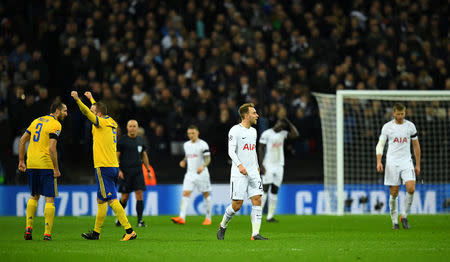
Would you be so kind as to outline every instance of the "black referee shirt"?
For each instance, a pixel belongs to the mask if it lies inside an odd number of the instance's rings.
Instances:
[[[117,151],[120,152],[120,158],[119,160],[120,164],[120,168],[141,168],[142,163],[142,159],[141,157],[142,153],[146,148],[145,143],[142,137],[138,136],[134,138],[132,138],[127,135],[123,135],[119,137],[117,145]]]

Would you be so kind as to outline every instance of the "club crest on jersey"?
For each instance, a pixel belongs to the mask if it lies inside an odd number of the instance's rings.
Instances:
[[[407,138],[405,137],[401,138],[403,137],[395,137],[393,143],[407,143]]]
[[[137,145],[137,149],[139,153],[141,153],[143,148],[143,147],[139,145],[138,147]]]
[[[245,144],[243,148],[243,150],[247,150],[251,151],[254,150],[256,145],[254,144]]]

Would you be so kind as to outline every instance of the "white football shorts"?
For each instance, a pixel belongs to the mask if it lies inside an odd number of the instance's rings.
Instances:
[[[280,187],[282,183],[283,179],[284,167],[281,165],[277,165],[279,166],[269,166],[265,167],[265,169],[266,173],[262,176],[262,180],[264,185],[269,184],[273,184],[278,187]]]
[[[258,173],[254,174],[244,175],[240,173],[238,174],[232,174],[230,180],[230,195],[232,200],[243,200],[247,197],[250,198],[254,196],[263,194],[263,190],[261,178]]]
[[[386,163],[385,172],[385,177],[384,184],[388,186],[398,186],[402,184],[404,184],[408,181],[416,181],[414,168],[412,162],[411,160],[411,162],[400,165],[401,164],[391,163]]]
[[[200,192],[211,192],[211,187],[209,171],[205,170],[200,174],[194,173],[186,173],[184,178],[183,185],[183,191],[194,191],[194,189],[196,189]]]

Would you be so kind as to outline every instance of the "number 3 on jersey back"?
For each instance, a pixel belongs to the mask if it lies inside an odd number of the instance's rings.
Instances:
[[[43,125],[42,123],[39,123],[37,124],[35,130],[36,128],[35,134],[33,136],[33,140],[34,142],[38,142],[40,138],[40,135]]]

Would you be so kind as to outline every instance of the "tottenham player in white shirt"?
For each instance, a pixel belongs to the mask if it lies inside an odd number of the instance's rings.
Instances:
[[[377,163],[377,172],[383,173],[383,165],[381,161],[385,143],[388,141],[388,147],[386,159],[385,177],[384,184],[390,187],[390,197],[389,201],[390,211],[394,231],[399,229],[398,218],[398,211],[397,198],[401,181],[405,184],[407,191],[400,220],[404,229],[410,229],[407,217],[413,201],[413,197],[415,190],[415,176],[420,174],[420,165],[421,153],[420,146],[415,125],[411,122],[405,119],[406,107],[402,104],[396,103],[393,108],[393,115],[394,119],[384,125],[382,129],[376,149]],[[414,168],[411,156],[411,141],[412,141],[416,163]]]
[[[284,142],[286,138],[295,138],[299,136],[299,133],[296,127],[287,119],[283,117],[283,119],[278,120],[274,127],[263,132],[260,138],[258,150],[260,162],[262,159],[262,164],[260,164],[263,186],[262,208],[263,209],[267,198],[267,194],[270,186],[271,191],[269,195],[267,222],[277,222],[274,216],[278,198],[278,190],[281,185],[283,179],[284,163]],[[289,127],[289,132],[285,130]]]
[[[180,167],[187,168],[183,183],[183,194],[180,206],[180,213],[178,217],[172,217],[171,220],[177,224],[185,224],[186,212],[189,202],[189,198],[192,192],[195,188],[200,192],[202,192],[206,209],[206,217],[202,225],[211,225],[212,222],[211,217],[211,209],[212,207],[210,194],[211,190],[210,175],[207,167],[211,160],[209,148],[208,144],[203,140],[199,138],[199,129],[194,125],[190,125],[187,130],[187,134],[190,140],[184,143],[185,158],[179,162]]]
[[[239,211],[246,196],[250,198],[252,203],[251,219],[252,227],[252,231],[251,240],[268,240],[259,234],[262,216],[261,199],[263,191],[261,178],[259,172],[259,168],[256,149],[257,130],[250,126],[257,123],[258,115],[252,103],[248,103],[242,105],[239,109],[239,114],[241,118],[241,123],[234,126],[230,129],[228,137],[228,153],[232,161],[230,184],[231,205],[227,207],[218,231],[217,236],[218,240],[224,240],[226,229],[230,221],[237,211]]]

